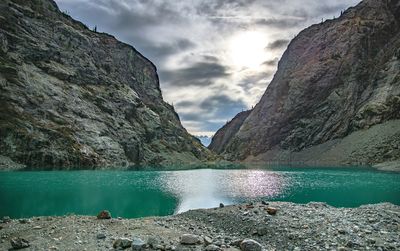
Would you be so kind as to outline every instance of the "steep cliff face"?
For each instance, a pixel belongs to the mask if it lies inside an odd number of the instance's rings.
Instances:
[[[218,153],[222,153],[224,150],[224,146],[229,143],[231,139],[238,131],[241,127],[243,123],[250,113],[252,111],[250,110],[246,111],[244,111],[239,113],[230,121],[223,127],[219,130],[218,130],[214,136],[213,135],[212,141],[208,147],[211,150]]]
[[[199,141],[186,132],[173,108],[163,101],[155,66],[132,47],[118,41],[108,34],[92,32],[81,23],[60,12],[55,3],[50,0],[3,0],[0,4],[0,155],[1,159],[23,164],[29,167],[53,168],[106,167],[123,167],[139,164],[162,164],[205,160],[210,156],[210,152],[202,146]]]
[[[214,137],[212,149],[222,153],[230,159],[293,162],[309,162],[335,164],[368,164],[400,159],[400,122],[400,52],[400,2],[396,0],[365,0],[358,5],[345,11],[341,17],[314,25],[302,31],[290,44],[280,60],[276,74],[260,101],[251,112],[234,135],[228,139],[220,140],[220,132]],[[235,123],[231,123],[221,130],[226,132]],[[338,148],[343,150],[339,155]]]

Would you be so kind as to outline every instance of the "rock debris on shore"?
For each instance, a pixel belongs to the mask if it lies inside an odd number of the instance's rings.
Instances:
[[[37,217],[21,220],[5,218],[0,224],[0,250],[18,249],[31,250],[169,250],[180,250],[184,251],[197,250],[217,251],[302,250],[400,250],[400,207],[389,203],[366,205],[356,208],[335,208],[322,203],[297,204],[284,202],[257,203],[227,206],[208,209],[192,210],[178,215],[163,217],[151,217],[136,219],[113,218],[101,220],[94,216]],[[268,208],[273,208],[274,213],[270,215]]]

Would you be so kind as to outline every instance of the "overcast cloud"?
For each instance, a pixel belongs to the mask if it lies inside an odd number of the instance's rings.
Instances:
[[[97,26],[97,31],[110,33],[122,41],[130,44],[148,58],[157,66],[164,98],[168,103],[173,103],[185,127],[194,135],[212,134],[236,114],[255,105],[265,90],[273,76],[279,59],[291,39],[300,31],[310,25],[339,15],[341,11],[358,3],[360,0],[332,0],[328,1],[312,0],[190,0],[183,1],[171,0],[56,0],[61,10],[66,11],[73,17],[91,27]],[[259,46],[260,53],[256,52]]]

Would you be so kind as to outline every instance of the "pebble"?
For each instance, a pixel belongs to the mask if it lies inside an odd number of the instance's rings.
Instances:
[[[205,244],[207,245],[212,243],[213,241],[213,239],[207,236],[205,236],[204,239]]]
[[[262,247],[261,244],[254,240],[250,239],[244,239],[240,244],[240,249],[243,251],[262,251]]]
[[[152,236],[150,236],[149,238],[148,236],[147,243],[148,245],[153,248],[154,247],[156,247],[159,243],[158,239],[156,237]]]
[[[200,236],[191,234],[183,234],[180,239],[180,243],[186,245],[193,245],[202,243],[202,238]]]
[[[21,249],[26,248],[30,246],[29,241],[26,240],[26,239],[18,237],[15,237],[10,240],[11,245],[13,248],[14,249]]]
[[[212,244],[211,244],[207,246],[206,246],[205,250],[208,251],[217,251],[221,249],[216,245]]]
[[[135,237],[134,237],[132,241],[132,250],[139,251],[143,250],[146,245],[146,244],[142,239]]]
[[[277,213],[277,209],[273,207],[267,207],[266,210],[269,215],[275,215]]]
[[[131,240],[127,238],[119,238],[114,241],[113,246],[116,249],[126,249],[130,247],[131,247],[132,243],[132,240]]]
[[[7,223],[11,222],[11,218],[8,216],[4,216],[1,221],[3,223]]]
[[[96,238],[99,239],[105,239],[106,237],[106,235],[102,233],[98,233],[100,234],[97,234]]]
[[[256,232],[259,236],[263,236],[267,234],[268,230],[267,227],[258,227],[256,231]]]
[[[219,205],[220,208],[223,208],[224,206],[223,202],[222,204],[221,202]]]
[[[18,222],[22,224],[25,224],[31,222],[27,219],[19,219]]]

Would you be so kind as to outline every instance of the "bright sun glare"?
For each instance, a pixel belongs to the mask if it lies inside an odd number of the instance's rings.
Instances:
[[[230,45],[230,52],[234,65],[239,68],[247,68],[252,70],[256,70],[267,58],[267,54],[265,48],[267,44],[266,38],[264,34],[256,31],[247,31],[234,36],[231,40]]]

